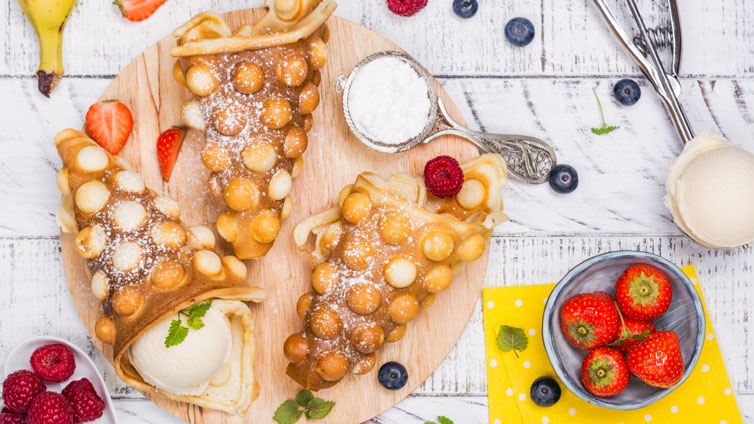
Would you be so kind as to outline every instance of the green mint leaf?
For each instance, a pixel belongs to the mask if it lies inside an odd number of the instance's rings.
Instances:
[[[303,410],[299,408],[296,402],[292,400],[287,400],[281,404],[274,413],[273,420],[280,424],[293,424],[297,422],[301,417]]]
[[[432,421],[425,421],[425,423],[423,424],[438,424]]]
[[[618,126],[604,126],[600,128],[591,128],[591,130],[594,134],[599,135],[603,135],[608,134],[613,131],[621,127]]]
[[[308,390],[304,389],[299,392],[296,397],[296,402],[302,407],[307,407],[309,403],[314,397],[312,393]]]
[[[505,325],[500,328],[497,338],[497,344],[501,351],[506,352],[513,350],[514,354],[518,357],[518,352],[524,351],[528,346],[528,338],[522,329]]]
[[[454,422],[450,419],[446,417],[442,416],[440,416],[439,415],[438,420],[440,424],[454,424]]]
[[[305,412],[305,416],[309,419],[321,419],[326,417],[330,412],[336,403],[331,401],[327,401],[317,398],[312,398],[308,404]]]
[[[168,335],[165,340],[165,346],[169,347],[177,345],[184,341],[188,333],[188,328],[182,326],[182,322],[179,318],[175,320],[172,320],[169,329]]]
[[[211,302],[205,302],[207,303],[197,304],[193,305],[187,312],[188,316],[187,323],[189,327],[195,330],[198,330],[204,327],[202,319],[204,317],[211,306]]]
[[[594,134],[599,135],[603,135],[608,134],[613,131],[619,128],[618,126],[609,126],[606,121],[603,108],[601,102],[595,88],[593,91],[598,105],[602,120],[602,126],[598,128],[592,128],[591,130]]]

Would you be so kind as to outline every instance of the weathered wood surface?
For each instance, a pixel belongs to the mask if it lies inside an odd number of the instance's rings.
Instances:
[[[681,147],[661,105],[637,70],[600,21],[591,0],[481,1],[480,13],[471,21],[458,20],[450,10],[451,0],[432,0],[426,10],[412,18],[398,18],[387,12],[384,0],[341,0],[337,14],[362,24],[396,42],[423,62],[441,81],[472,127],[507,133],[529,133],[551,140],[561,160],[578,166],[583,186],[571,196],[557,196],[545,188],[510,184],[505,192],[506,208],[514,218],[499,230],[493,244],[486,285],[554,282],[580,260],[608,250],[631,248],[653,251],[681,264],[696,263],[708,304],[747,423],[754,423],[754,327],[750,316],[754,302],[754,252],[713,252],[700,248],[678,234],[661,202],[666,168]],[[38,49],[31,25],[25,22],[16,0],[0,1],[0,234],[0,357],[25,336],[56,334],[90,350],[105,376],[124,424],[179,422],[121,382],[86,335],[66,288],[53,215],[59,201],[53,178],[60,164],[49,140],[62,127],[80,127],[86,109],[130,60],[194,13],[207,9],[225,11],[261,5],[261,0],[211,0],[169,1],[149,20],[136,25],[124,21],[110,2],[82,1],[76,6],[65,34],[65,62],[68,75],[51,99],[42,98],[31,75],[36,70]],[[686,49],[683,63],[684,105],[697,130],[712,129],[754,150],[754,118],[749,105],[754,104],[754,11],[749,0],[683,0],[681,6]],[[464,423],[487,423],[487,399],[480,309],[478,305],[471,322],[446,361],[413,395],[371,422],[384,424],[419,423],[443,413]],[[529,17],[539,32],[531,46],[515,49],[503,40],[503,25],[514,16]],[[613,83],[626,75],[640,80],[645,95],[635,107],[623,108],[609,98]],[[599,116],[590,88],[598,88],[610,123],[623,127],[609,136],[595,137],[588,129],[599,125]]]
[[[431,72],[442,75],[566,75],[636,74],[638,70],[616,46],[590,0],[482,1],[479,13],[470,21],[461,20],[452,13],[451,0],[430,1],[426,9],[408,20],[388,13],[385,0],[341,0],[337,14],[361,24],[391,39],[425,63]],[[200,0],[167,2],[146,23],[134,24],[125,21],[110,1],[81,1],[75,7],[66,29],[64,51],[67,72],[73,75],[115,75],[136,56],[194,14],[207,9],[223,12],[263,5],[261,0]],[[749,0],[683,0],[681,5],[686,51],[683,72],[688,75],[721,76],[740,76],[754,74],[754,63],[750,61],[754,48],[754,29],[751,25],[751,5]],[[23,21],[22,12],[16,0],[0,0],[0,16],[4,17],[0,35],[0,76],[28,76],[36,70],[38,50],[32,27]],[[531,45],[522,49],[506,44],[504,37],[504,24],[517,15],[533,20],[538,34]],[[641,0],[649,25],[659,24],[661,7],[652,4],[665,4],[664,0]],[[631,24],[628,9],[616,8],[627,24]]]
[[[617,78],[505,79],[477,78],[471,79],[440,79],[451,97],[455,100],[468,124],[488,131],[537,135],[552,142],[561,162],[573,164],[579,171],[581,188],[570,196],[557,195],[546,186],[532,186],[513,183],[506,188],[504,199],[512,221],[498,228],[498,234],[556,234],[561,235],[615,233],[679,234],[661,200],[668,166],[683,147],[657,97],[643,80],[644,95],[638,104],[629,108],[620,106],[613,100],[610,92]],[[5,182],[0,187],[0,196],[9,199],[0,210],[0,237],[52,236],[59,232],[50,216],[57,210],[59,196],[53,180],[60,165],[53,145],[49,141],[56,132],[67,127],[79,127],[89,104],[100,95],[109,79],[70,78],[64,80],[52,100],[37,95],[34,80],[0,79],[0,92],[6,94],[0,106],[0,123],[4,131],[0,139],[1,175]],[[684,103],[695,128],[713,130],[754,151],[754,117],[747,107],[754,104],[754,79],[689,80],[684,80]],[[609,135],[595,136],[589,128],[601,125],[592,87],[600,93],[609,122],[622,127]]]

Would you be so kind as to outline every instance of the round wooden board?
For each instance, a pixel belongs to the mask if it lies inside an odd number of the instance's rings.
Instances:
[[[236,417],[174,401],[158,395],[145,394],[154,402],[181,419],[196,423],[271,423],[274,412],[283,401],[294,397],[301,388],[285,375],[286,361],[282,353],[283,342],[288,335],[301,330],[304,322],[295,314],[295,304],[300,295],[310,290],[311,272],[307,256],[295,247],[291,236],[293,226],[303,218],[332,206],[342,186],[352,183],[360,172],[370,170],[386,177],[397,172],[421,174],[426,161],[437,155],[446,154],[464,160],[478,155],[476,148],[461,139],[449,136],[398,155],[378,153],[364,146],[351,134],[344,119],[340,97],[334,89],[338,74],[347,75],[360,60],[371,53],[384,50],[401,50],[395,44],[363,27],[344,19],[333,17],[328,22],[331,34],[329,64],[322,70],[321,105],[315,112],[308,151],[304,155],[305,165],[293,188],[294,210],[290,218],[284,222],[275,245],[264,258],[248,262],[249,283],[265,287],[270,295],[264,303],[251,306],[255,319],[255,372],[262,391],[245,415]],[[317,396],[337,402],[334,410],[321,423],[359,423],[370,419],[396,404],[414,390],[440,365],[460,336],[473,311],[483,283],[488,256],[486,252],[481,258],[465,267],[448,290],[440,295],[434,305],[411,323],[404,339],[397,343],[387,344],[379,351],[376,368],[365,376],[349,375],[335,387],[318,392]],[[208,172],[200,162],[201,134],[190,133],[185,141],[170,183],[163,183],[156,157],[156,139],[162,130],[181,124],[180,107],[190,94],[174,81],[171,72],[174,60],[169,53],[175,42],[169,35],[137,58],[105,89],[102,99],[119,99],[131,108],[135,122],[134,131],[121,155],[142,175],[148,187],[175,197],[182,206],[182,218],[187,224],[214,223],[218,206],[206,187]],[[108,359],[112,357],[111,347],[100,344],[94,336],[94,325],[101,312],[101,307],[90,291],[90,277],[84,260],[75,252],[73,235],[61,234],[62,253],[70,289],[82,320]],[[378,367],[389,359],[401,362],[409,371],[408,383],[401,391],[390,391],[380,387],[376,377]],[[264,8],[230,12],[224,16],[231,28],[254,22],[264,14]],[[439,92],[454,119],[463,122],[457,109],[440,86]]]

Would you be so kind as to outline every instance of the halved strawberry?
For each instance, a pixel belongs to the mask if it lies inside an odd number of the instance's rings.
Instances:
[[[94,103],[89,109],[86,115],[85,122],[86,129],[89,134],[97,143],[111,154],[116,155],[123,147],[126,143],[133,129],[133,118],[131,113],[127,106],[116,100],[108,100]]]
[[[169,181],[171,175],[186,133],[185,129],[180,127],[174,127],[163,132],[159,137],[157,141],[157,155],[163,177],[166,181]]]
[[[119,7],[122,14],[125,18],[133,22],[141,21],[151,16],[166,0],[116,0],[112,3]]]

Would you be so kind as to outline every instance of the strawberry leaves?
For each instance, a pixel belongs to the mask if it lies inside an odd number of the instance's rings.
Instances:
[[[512,350],[518,358],[518,352],[524,351],[528,346],[528,338],[522,329],[505,325],[500,328],[497,338],[497,344],[501,351],[508,352]]]
[[[326,417],[330,413],[336,402],[328,401],[315,397],[309,390],[301,390],[296,396],[295,400],[287,400],[280,405],[274,413],[273,420],[280,424],[295,424],[303,415],[308,419],[321,419]]]

